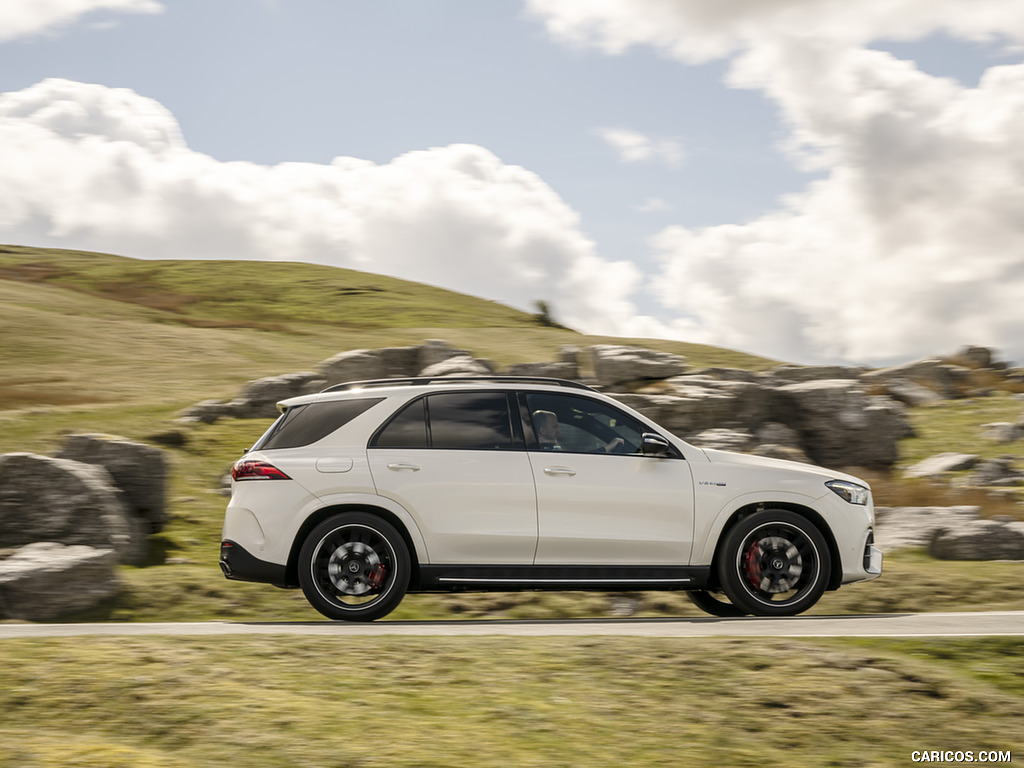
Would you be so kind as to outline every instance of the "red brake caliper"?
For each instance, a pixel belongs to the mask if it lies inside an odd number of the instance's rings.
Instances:
[[[744,570],[749,584],[756,589],[759,589],[761,584],[761,567],[760,562],[761,550],[759,542],[753,542],[744,555],[743,564]]]
[[[383,563],[378,563],[372,570],[367,573],[366,580],[372,589],[377,589],[383,584],[386,574],[386,568]]]

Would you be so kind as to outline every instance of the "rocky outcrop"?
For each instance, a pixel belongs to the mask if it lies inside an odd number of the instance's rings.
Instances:
[[[83,545],[69,545],[53,542],[38,542],[24,545],[8,558],[0,561],[0,619],[12,619],[29,621],[44,621],[89,608],[118,592],[119,584],[115,569],[118,559],[114,550]]]
[[[67,437],[57,457],[102,467],[108,472],[132,515],[142,521],[147,534],[162,531],[168,519],[168,511],[166,507],[166,486],[167,464],[164,452],[158,448],[121,437],[101,434],[81,434]]]
[[[966,477],[966,484],[970,486],[999,486],[1010,487],[1024,485],[1024,473],[1015,467],[1016,457],[1002,457],[982,460],[975,465],[972,472]]]
[[[926,548],[937,530],[958,530],[980,519],[980,508],[976,506],[965,506],[943,507],[925,506],[927,507],[875,507],[876,519],[875,544],[884,552],[904,548]]]
[[[485,360],[473,358],[468,355],[459,355],[432,364],[421,371],[419,375],[427,377],[464,376],[480,376],[493,374],[493,367]]]
[[[39,542],[57,542],[67,545],[84,545],[99,549],[112,549],[121,563],[140,564],[144,561],[148,550],[147,531],[139,519],[132,515],[107,470],[100,466],[27,453],[0,454],[0,547],[19,547]]]
[[[909,478],[933,478],[942,477],[948,473],[972,468],[979,461],[979,455],[953,452],[944,452],[932,456],[911,466],[904,471],[904,475]]]
[[[599,386],[609,388],[637,381],[666,379],[683,373],[686,367],[685,357],[638,347],[611,345],[596,345],[589,348],[593,359],[594,374]]]
[[[777,389],[775,418],[799,432],[804,450],[814,463],[831,467],[854,466],[870,468],[888,468],[898,460],[898,440],[910,435],[912,431],[903,406],[886,397],[868,396],[859,382],[848,380],[824,380],[788,385]]]
[[[928,545],[929,554],[937,559],[954,560],[1024,560],[1024,522],[1018,522],[1007,519],[972,520],[955,528],[941,528],[935,531]]]

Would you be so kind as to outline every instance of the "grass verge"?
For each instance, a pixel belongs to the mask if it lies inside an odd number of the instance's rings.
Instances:
[[[1004,639],[887,641],[650,639],[641,644],[622,638],[447,639],[379,638],[354,643],[341,632],[337,638],[188,639],[176,638],[4,641],[0,648],[0,767],[93,766],[97,768],[230,765],[245,766],[490,766],[672,765],[711,766],[811,765],[864,767],[908,765],[914,749],[1024,751],[1019,715],[1024,703],[1024,644]]]

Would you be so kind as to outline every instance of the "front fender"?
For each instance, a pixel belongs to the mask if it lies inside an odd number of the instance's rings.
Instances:
[[[763,491],[735,495],[723,500],[719,498],[714,505],[716,511],[706,516],[695,515],[694,548],[690,565],[711,565],[719,541],[728,522],[737,511],[745,507],[762,504],[769,508],[773,505],[788,504],[811,508],[820,514],[816,502],[822,497],[788,491],[774,491],[768,494]],[[705,498],[698,500],[698,506],[702,501],[707,502],[709,494],[703,494]]]

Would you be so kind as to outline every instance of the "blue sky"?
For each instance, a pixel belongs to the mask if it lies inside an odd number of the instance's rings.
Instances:
[[[1024,319],[1012,289],[1024,289],[1024,241],[1012,203],[1024,181],[1024,124],[1023,13],[1012,0],[927,4],[912,0],[867,0],[856,15],[832,0],[735,0],[713,14],[695,0],[586,3],[579,0],[263,0],[58,0],[41,10],[29,0],[10,0],[0,14],[0,156],[16,170],[0,181],[0,241],[100,250],[147,258],[223,258],[315,261],[417,279],[525,307],[544,298],[565,321],[585,331],[713,342],[800,362],[890,362],[979,342],[1023,358]],[[949,188],[950,175],[965,182],[959,194]],[[1002,123],[978,127],[998,112]]]

